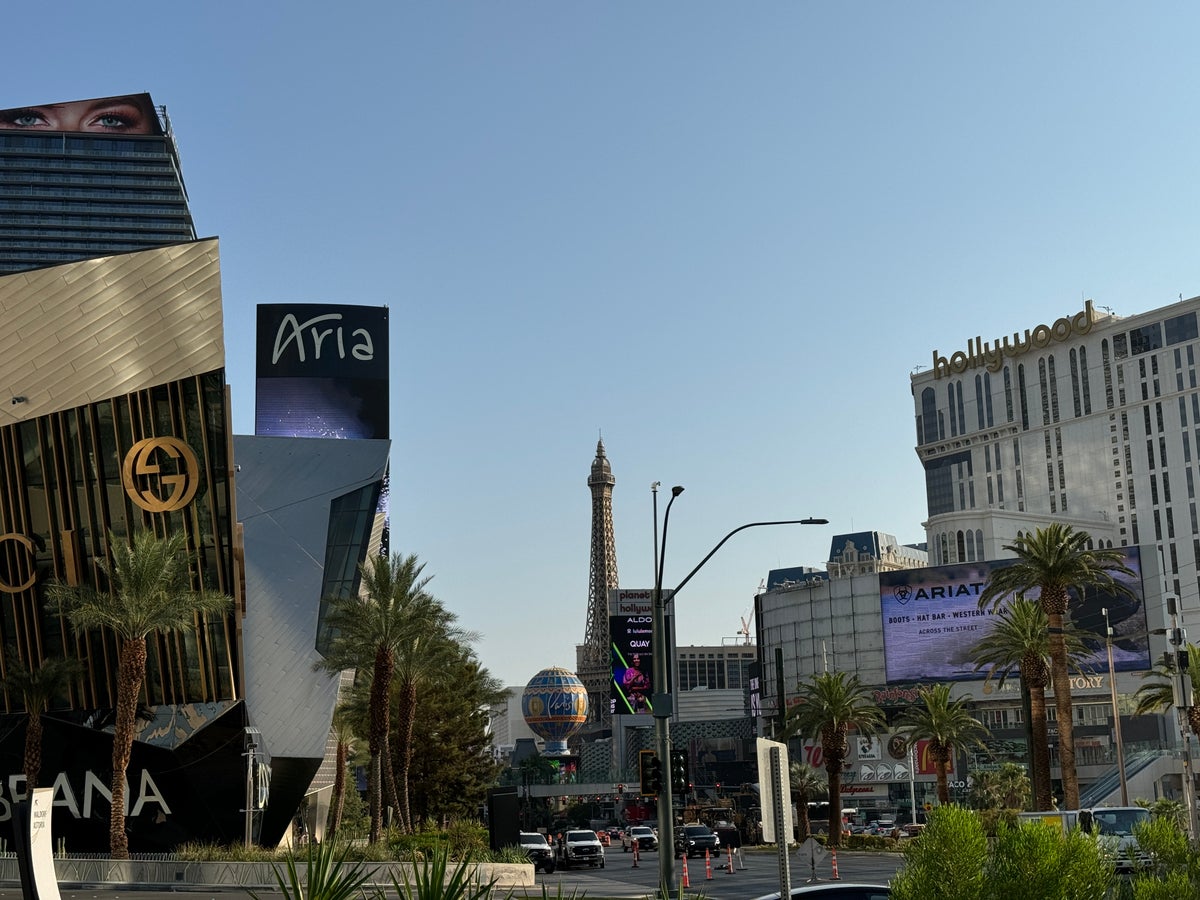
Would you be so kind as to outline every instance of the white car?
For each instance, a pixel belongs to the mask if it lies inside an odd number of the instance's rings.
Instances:
[[[645,826],[633,826],[628,828],[622,837],[622,846],[623,852],[629,852],[636,842],[639,852],[658,849],[658,839],[652,828]]]

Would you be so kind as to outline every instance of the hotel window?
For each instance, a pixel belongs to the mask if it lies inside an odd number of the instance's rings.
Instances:
[[[1052,355],[1048,359],[1048,375],[1051,405],[1051,421],[1058,422],[1060,418],[1055,361]]]
[[[1133,355],[1138,355],[1159,349],[1163,346],[1161,323],[1153,323],[1142,327],[1131,330],[1129,334],[1130,349]]]
[[[979,431],[985,429],[984,409],[983,380],[981,375],[976,375],[974,380],[977,418],[977,427]]]
[[[1090,400],[1090,391],[1089,378],[1087,364],[1087,356],[1085,347],[1079,347],[1079,355],[1081,375],[1081,390],[1083,398],[1084,411],[1085,415],[1090,415],[1092,411]]]
[[[957,422],[957,418],[955,414],[955,395],[954,384],[952,383],[947,385],[947,411],[950,421],[950,435],[953,437],[958,435]]]
[[[1011,372],[1010,368],[1006,366],[1003,370],[1003,380],[1006,408],[1006,421],[1010,423],[1014,421],[1014,410]]]
[[[1028,430],[1029,426],[1029,416],[1028,403],[1025,379],[1024,364],[1018,365],[1017,373],[1018,391],[1021,414],[1021,424],[1023,430]]]
[[[1127,336],[1124,334],[1117,334],[1113,336],[1113,352],[1116,359],[1128,358],[1128,351]]]
[[[1104,340],[1101,344],[1102,358],[1102,368],[1104,377],[1106,408],[1110,409],[1114,409],[1114,396],[1111,366],[1109,358],[1109,348],[1108,341]]]
[[[990,373],[985,372],[984,377],[984,393],[986,409],[986,426],[990,428],[994,426],[993,405],[992,390],[990,382]]]
[[[1039,385],[1042,413],[1042,424],[1047,425],[1051,422],[1049,389],[1047,379],[1046,363],[1045,359],[1039,359],[1038,364]]]
[[[1166,341],[1167,346],[1194,340],[1199,336],[1197,322],[1195,313],[1188,313],[1183,315],[1166,319],[1164,325]]]
[[[1071,349],[1069,355],[1070,371],[1072,387],[1074,417],[1079,418],[1082,414],[1082,402],[1079,379],[1077,352],[1076,349]]]

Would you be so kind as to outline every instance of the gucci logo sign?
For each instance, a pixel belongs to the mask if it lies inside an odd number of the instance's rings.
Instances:
[[[0,545],[7,543],[14,543],[24,549],[29,558],[30,567],[30,574],[26,581],[18,585],[8,584],[0,577],[0,592],[14,594],[27,590],[32,587],[36,580],[35,559],[33,542],[27,537],[14,533],[0,534]]]
[[[122,480],[127,494],[136,505],[150,512],[172,512],[184,507],[194,498],[199,486],[199,462],[193,450],[177,437],[166,436],[143,439],[134,444],[123,459]],[[164,474],[157,460],[162,454],[175,461],[175,474]],[[165,497],[144,486],[148,476],[158,476],[152,479],[163,492],[169,490]]]

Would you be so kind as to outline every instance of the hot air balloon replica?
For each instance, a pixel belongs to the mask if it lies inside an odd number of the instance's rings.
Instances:
[[[539,671],[526,686],[522,696],[522,711],[525,721],[532,731],[545,741],[544,755],[564,755],[568,753],[567,740],[579,730],[587,720],[588,708],[588,696],[584,685],[575,674],[561,667],[551,667]]]

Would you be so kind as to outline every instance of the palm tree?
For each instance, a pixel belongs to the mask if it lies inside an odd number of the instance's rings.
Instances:
[[[1059,736],[1059,753],[1066,807],[1073,810],[1079,806],[1079,788],[1075,762],[1071,693],[1064,625],[1071,589],[1081,592],[1089,588],[1099,588],[1120,596],[1134,596],[1129,587],[1114,575],[1136,576],[1124,563],[1123,552],[1118,548],[1089,549],[1090,536],[1063,523],[1052,523],[1030,535],[1022,535],[1004,549],[1013,552],[1017,558],[1012,564],[992,570],[989,580],[980,596],[979,607],[991,606],[995,610],[1011,595],[1020,596],[1034,592],[1047,615],[1051,664],[1051,682],[1054,690]]]
[[[336,769],[328,821],[328,829],[330,840],[335,839],[342,820],[349,760],[354,748],[356,739],[356,728],[359,711],[350,706],[340,705],[334,711],[332,727],[336,740]]]
[[[836,847],[840,842],[842,826],[841,776],[849,750],[847,736],[851,727],[864,734],[873,734],[884,726],[884,715],[858,677],[841,672],[815,674],[808,682],[802,682],[798,688],[799,705],[795,708],[795,720],[798,731],[821,742],[828,780],[829,802],[829,844]]]
[[[201,629],[203,616],[225,612],[233,602],[228,596],[202,589],[193,589],[186,546],[188,537],[183,531],[161,539],[149,530],[138,530],[131,545],[109,532],[110,560],[96,560],[97,567],[108,579],[109,589],[103,592],[90,585],[73,586],[54,581],[46,587],[50,609],[67,618],[77,635],[92,629],[109,629],[119,642],[115,723],[113,737],[110,831],[110,852],[114,859],[128,859],[128,840],[125,830],[125,780],[133,746],[138,698],[145,682],[147,655],[147,637],[154,633],[166,634]]]
[[[798,839],[802,842],[808,838],[811,830],[808,813],[808,804],[810,799],[825,794],[827,790],[827,781],[818,770],[806,763],[794,760],[789,767],[789,783],[791,795],[798,809]]]
[[[1046,689],[1050,682],[1050,650],[1048,618],[1038,601],[1017,597],[999,611],[995,625],[971,650],[977,670],[988,667],[988,679],[998,676],[1000,688],[1015,671],[1019,676],[1023,695],[1028,698],[1031,769],[1036,809],[1047,810],[1052,807],[1052,792],[1046,709]],[[1068,630],[1064,636],[1068,657],[1074,667],[1090,653],[1077,631]]]
[[[1025,808],[1030,792],[1030,783],[1024,766],[1012,762],[1002,764],[998,770],[975,773],[970,791],[970,800],[974,808],[984,810],[1008,809],[1013,810],[1021,810]]]
[[[83,673],[85,667],[76,659],[60,657],[47,658],[36,668],[27,667],[15,646],[10,645],[6,657],[8,672],[0,681],[0,689],[21,695],[28,717],[24,754],[24,769],[27,792],[31,792],[38,784],[42,760],[43,727],[41,717],[51,702],[68,688],[72,681]]]
[[[398,810],[402,829],[408,832],[413,830],[411,810],[411,773],[414,750],[414,724],[417,718],[418,698],[425,689],[441,681],[450,673],[465,674],[463,666],[470,654],[464,643],[474,638],[474,634],[452,627],[456,617],[440,603],[427,595],[413,600],[411,607],[413,617],[423,622],[425,627],[407,629],[396,646],[397,711],[395,752],[399,770],[398,780],[400,793]]]
[[[1175,684],[1179,674],[1175,654],[1167,652],[1144,677],[1156,679],[1139,687],[1135,693],[1135,715],[1167,712],[1175,706]],[[1184,698],[1187,722],[1192,732],[1200,738],[1200,707],[1196,701],[1197,691],[1200,691],[1200,645],[1186,644],[1187,668],[1184,674],[1190,686],[1189,697]]]
[[[422,577],[423,566],[414,554],[406,557],[398,553],[390,557],[376,556],[360,567],[362,586],[358,595],[332,599],[327,622],[335,635],[331,650],[319,667],[336,672],[351,668],[370,674],[368,747],[371,761],[369,769],[370,843],[378,843],[382,833],[382,802],[384,781],[389,782],[391,799],[404,828],[408,827],[405,796],[397,796],[390,758],[391,705],[390,700],[399,655],[407,667],[412,660],[409,653],[424,645],[428,636],[440,634],[450,615],[425,589],[433,576]],[[401,728],[412,727],[401,721]]]
[[[974,743],[982,746],[982,738],[991,734],[967,709],[968,697],[951,700],[951,685],[946,683],[921,686],[918,692],[918,702],[906,710],[897,722],[900,731],[905,733],[910,746],[922,738],[928,741],[928,753],[935,767],[939,804],[949,804],[948,774],[953,755]]]

